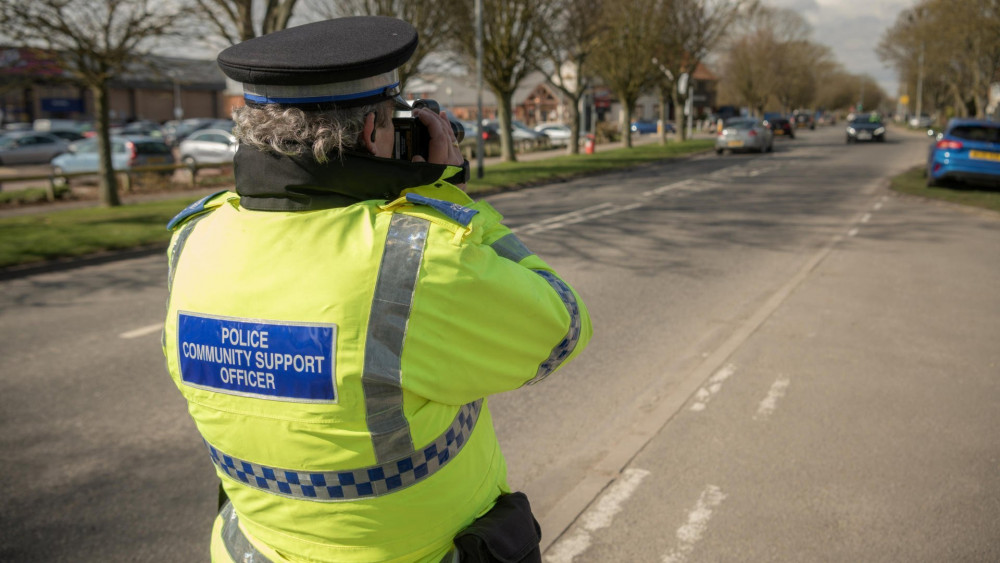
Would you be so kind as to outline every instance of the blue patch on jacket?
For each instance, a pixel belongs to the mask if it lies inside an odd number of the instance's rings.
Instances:
[[[414,193],[410,193],[405,196],[408,202],[429,206],[440,212],[463,226],[467,226],[479,211],[454,203],[438,199],[431,198]]]
[[[206,211],[205,206],[207,202],[219,195],[226,192],[228,190],[221,190],[205,197],[191,204],[185,208],[172,219],[168,223],[166,227],[169,230],[173,230],[176,226],[184,221],[188,218]]]

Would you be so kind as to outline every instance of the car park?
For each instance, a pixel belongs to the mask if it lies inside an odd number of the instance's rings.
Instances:
[[[232,164],[237,148],[237,141],[230,131],[219,129],[202,129],[191,134],[181,142],[178,148],[181,162],[190,167],[200,164]]]
[[[886,135],[886,128],[879,115],[875,113],[869,114],[857,114],[849,121],[846,127],[846,143],[849,144],[861,141],[874,141],[881,142],[885,141]]]
[[[929,150],[926,167],[927,185],[933,186],[952,181],[958,181],[1000,187],[1000,122],[956,118],[949,121],[941,135],[936,136]]]
[[[773,133],[762,121],[752,118],[731,118],[725,122],[723,129],[716,135],[715,150],[718,155],[722,155],[726,151],[734,152],[741,151],[754,151],[762,153],[773,150]]]
[[[48,163],[53,157],[66,151],[69,145],[69,141],[49,133],[32,131],[13,131],[0,136],[0,165],[31,164],[41,164]]]
[[[794,139],[795,137],[795,130],[791,120],[784,117],[774,117],[765,120],[764,123],[771,131],[775,137],[786,137]]]
[[[110,138],[112,168],[117,171],[124,171],[143,166],[166,165],[176,162],[171,149],[162,139],[150,137],[136,136],[123,137],[117,136]],[[71,145],[68,151],[52,159],[53,173],[57,175],[68,173],[97,172],[99,168],[98,140],[94,138],[76,142]],[[162,174],[172,174],[173,170],[163,170]]]

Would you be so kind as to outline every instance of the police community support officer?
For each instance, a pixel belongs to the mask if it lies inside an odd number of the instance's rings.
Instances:
[[[446,119],[428,110],[414,112],[432,135],[428,163],[393,159],[393,108],[402,102],[397,68],[412,56],[418,37],[411,25],[388,17],[357,17],[312,23],[253,39],[225,50],[217,59],[224,73],[244,85],[246,106],[233,113],[240,145],[235,158],[236,191],[212,195],[185,209],[168,225],[174,232],[169,251],[170,296],[163,345],[169,371],[188,404],[229,500],[214,523],[211,547],[213,561],[438,561],[451,556],[454,537],[511,491],[485,397],[542,380],[579,353],[591,338],[591,320],[579,296],[543,261],[524,246],[488,204],[471,200],[464,192],[463,160]]]

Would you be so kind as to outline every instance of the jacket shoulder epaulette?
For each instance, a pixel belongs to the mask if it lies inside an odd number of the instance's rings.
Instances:
[[[222,204],[222,201],[216,202],[211,201],[218,196],[227,192],[227,190],[222,190],[208,195],[189,205],[168,222],[166,228],[170,231],[174,230],[177,226],[183,223],[190,218],[212,210]]]

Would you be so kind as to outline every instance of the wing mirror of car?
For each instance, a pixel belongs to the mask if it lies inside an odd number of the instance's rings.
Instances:
[[[78,150],[78,146],[74,143],[73,144],[69,144],[67,147],[67,152],[75,154]]]

